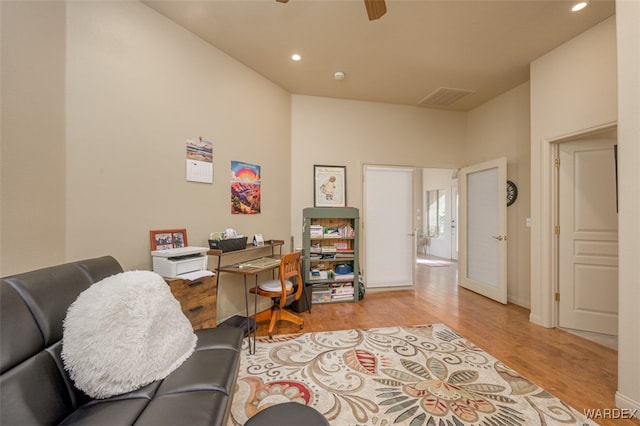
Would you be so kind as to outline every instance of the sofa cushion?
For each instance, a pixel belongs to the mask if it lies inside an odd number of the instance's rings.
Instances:
[[[151,271],[128,271],[105,278],[81,293],[69,308],[64,323],[62,357],[64,364],[76,386],[93,398],[105,398],[134,390],[165,377],[183,363],[193,352],[197,339],[188,320],[183,313],[179,303],[172,295],[168,286],[161,276]]]
[[[64,264],[35,271],[4,279],[18,293],[28,306],[44,338],[44,345],[49,346],[62,339],[63,329],[62,324],[68,307],[77,297],[80,293],[90,287],[92,282],[89,276],[73,264]]]
[[[136,426],[183,426],[206,425],[225,425],[231,403],[231,397],[222,392],[212,391],[198,391],[156,396],[149,404],[147,408],[136,422]],[[179,417],[174,413],[180,413]]]
[[[0,370],[2,373],[35,354],[43,349],[44,345],[43,337],[27,306],[13,288],[3,281],[3,284],[0,289],[0,324],[12,325],[1,327],[0,342],[8,342],[0,345]]]
[[[42,351],[3,374],[0,380],[2,398],[2,425],[24,425],[55,424],[66,416],[73,408],[71,399],[64,378],[55,361],[48,352]]]

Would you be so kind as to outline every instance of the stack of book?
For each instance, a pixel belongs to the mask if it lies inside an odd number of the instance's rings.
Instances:
[[[334,280],[337,281],[353,281],[354,279],[354,275],[353,273],[350,273],[346,274],[334,274]]]
[[[345,283],[343,284],[330,284],[329,288],[331,293],[331,300],[334,301],[340,300],[353,299],[354,295],[354,288],[352,283]]]
[[[350,248],[349,247],[347,243],[337,243],[333,245],[336,247],[336,253],[335,258],[338,259],[336,258],[346,259],[353,258],[354,254],[354,249]]]
[[[313,238],[322,238],[324,234],[324,227],[321,225],[311,225],[310,228],[310,237]]]

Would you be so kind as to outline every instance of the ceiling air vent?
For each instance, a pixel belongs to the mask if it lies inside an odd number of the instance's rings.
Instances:
[[[462,98],[468,95],[475,93],[475,91],[470,90],[441,87],[440,87],[419,102],[420,105],[429,106],[448,106],[453,104]]]

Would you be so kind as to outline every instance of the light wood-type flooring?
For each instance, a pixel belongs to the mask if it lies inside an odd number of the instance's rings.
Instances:
[[[495,357],[581,412],[585,409],[614,408],[614,397],[617,387],[617,351],[558,329],[548,329],[529,322],[529,310],[513,304],[504,305],[457,286],[457,269],[455,265],[444,267],[416,266],[416,280],[415,291],[368,292],[359,303],[313,304],[311,313],[305,311],[299,314],[305,319],[304,332],[409,325],[444,323]],[[301,332],[297,325],[281,322],[276,327],[274,334],[284,334]],[[640,425],[640,420],[609,420],[595,419],[600,425]],[[268,321],[258,326],[258,335],[267,335]]]

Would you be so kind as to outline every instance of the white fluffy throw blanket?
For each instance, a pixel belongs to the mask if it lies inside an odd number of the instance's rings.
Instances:
[[[179,302],[173,297],[168,286],[160,275],[149,271],[130,271],[111,276],[94,284],[79,295],[77,299],[68,309],[64,324],[62,355],[64,364],[76,386],[91,397],[101,399],[131,391],[165,377],[179,366],[192,354],[197,340],[190,323],[181,310]]]

